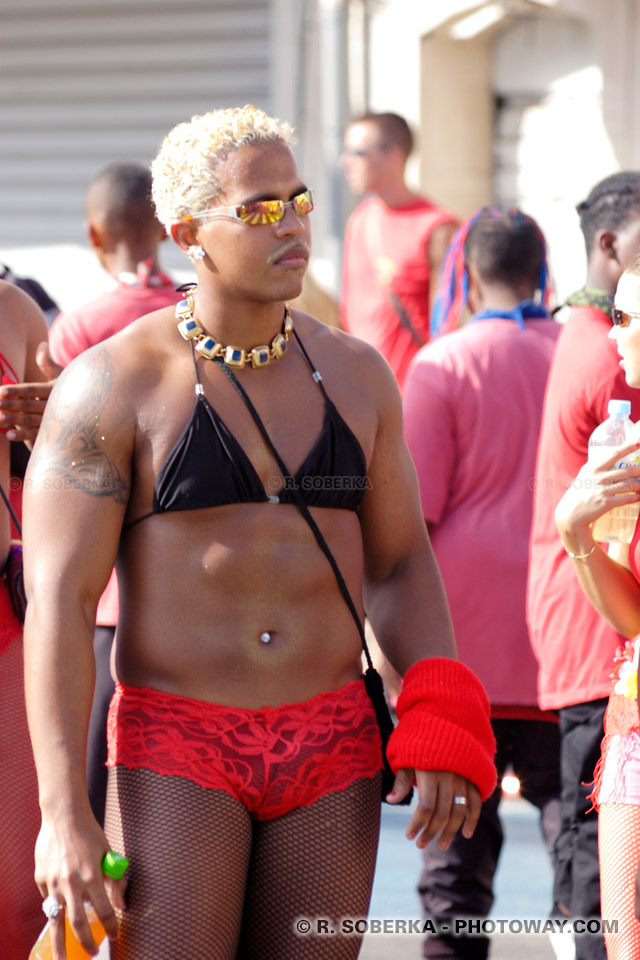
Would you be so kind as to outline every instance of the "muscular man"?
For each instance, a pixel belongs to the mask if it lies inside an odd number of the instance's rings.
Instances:
[[[397,774],[389,799],[400,801],[415,776],[420,800],[407,832],[422,845],[439,832],[446,847],[459,826],[469,836],[495,777],[486,695],[471,670],[458,663],[442,586],[421,517],[416,477],[403,438],[398,388],[384,361],[369,346],[284,305],[299,293],[309,254],[312,195],[295,165],[290,127],[249,107],[214,112],[179,125],[167,136],[152,167],[157,214],[181,249],[194,259],[199,284],[178,307],[157,311],[78,357],[61,375],[49,402],[31,463],[25,517],[28,593],[26,678],[30,724],[39,777],[42,824],[35,856],[39,889],[64,905],[80,942],[95,951],[82,903],[92,900],[111,939],[118,959],[356,957],[358,939],[301,937],[294,919],[364,914],[368,905],[378,837],[381,753],[376,716],[361,677],[363,603],[390,659],[406,680],[387,754]],[[84,753],[93,679],[92,629],[98,599],[116,560],[121,601],[114,660],[116,691],[109,715],[109,779],[105,833],[90,814],[84,774]],[[99,866],[111,845],[130,858],[125,906],[122,883],[104,879]],[[54,939],[62,955],[62,910],[54,922]]]
[[[640,248],[640,172],[621,172],[602,180],[578,207],[588,258],[586,286],[568,299],[569,315],[560,337],[547,384],[537,464],[528,595],[528,616],[533,647],[540,664],[540,707],[559,710],[561,742],[562,820],[556,875],[556,898],[572,916],[589,917],[601,913],[598,852],[598,817],[588,796],[600,750],[614,654],[623,639],[594,609],[583,594],[557,532],[554,515],[561,498],[587,459],[589,435],[607,416],[608,401],[613,398],[631,400],[633,421],[640,419],[640,392],[626,383],[614,343],[609,338],[614,291],[624,269]],[[605,946],[601,933],[576,936],[577,960],[605,960]]]
[[[405,167],[413,146],[412,134],[406,120],[393,113],[371,113],[354,120],[346,129],[341,163],[348,185],[355,194],[368,195],[350,216],[345,234],[341,299],[341,317],[343,328],[374,346],[386,357],[402,387],[411,358],[429,338],[429,318],[441,263],[456,226],[455,215],[412,191],[405,182]]]
[[[37,888],[33,880],[33,847],[38,831],[38,812],[36,773],[29,742],[24,697],[22,627],[12,607],[6,568],[10,549],[10,530],[9,513],[4,503],[0,501],[0,660],[0,844],[5,864],[0,901],[0,925],[3,957],[9,960],[24,960],[44,923]],[[37,381],[44,378],[35,361],[36,347],[48,337],[45,317],[32,298],[12,284],[0,280],[0,374],[3,385],[25,379]],[[0,483],[5,494],[9,496],[10,448],[7,432],[16,439],[23,439],[28,433],[16,423],[22,419],[10,413],[0,413]]]

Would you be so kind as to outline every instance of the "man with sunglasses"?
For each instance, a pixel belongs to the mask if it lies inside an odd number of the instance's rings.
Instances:
[[[417,478],[403,438],[400,397],[394,378],[375,349],[288,306],[299,293],[309,256],[313,195],[296,168],[291,127],[250,106],[197,116],[168,133],[152,166],[154,204],[173,240],[194,263],[197,279],[175,308],[158,310],[75,359],[63,372],[49,401],[30,467],[25,511],[27,696],[43,817],[36,855],[36,876],[61,954],[64,913],[84,947],[95,950],[82,904],[91,900],[112,940],[117,960],[172,958],[356,958],[360,938],[341,934],[340,919],[367,913],[377,846],[382,768],[381,738],[370,683],[362,678],[364,606],[406,688],[386,754],[393,766],[389,799],[400,803],[415,779],[420,800],[406,834],[422,846],[438,832],[445,847],[458,829],[471,836],[483,798],[496,782],[486,695],[473,672],[458,662],[442,585],[421,516]],[[109,716],[109,782],[104,833],[90,813],[84,777],[84,751],[93,677],[91,636],[96,604],[115,560],[121,591],[113,661],[116,689]],[[128,887],[103,877],[99,864],[110,847],[129,857]]]
[[[351,122],[345,132],[341,166],[350,189],[357,195],[367,195],[349,219],[345,233],[341,298],[341,320],[344,329],[376,347],[389,362],[401,387],[413,356],[429,338],[429,319],[442,260],[457,224],[455,215],[414,192],[405,181],[405,167],[413,146],[411,131],[405,119],[394,113],[369,113]]]
[[[588,796],[599,756],[614,653],[624,640],[591,606],[580,589],[571,561],[558,536],[554,515],[560,499],[586,461],[588,440],[595,427],[606,419],[609,399],[630,399],[632,420],[640,420],[640,392],[627,384],[614,343],[609,338],[613,299],[621,274],[640,249],[640,172],[622,172],[603,179],[577,208],[588,254],[586,286],[567,299],[568,317],[558,342],[547,385],[535,480],[534,513],[528,589],[528,617],[532,641],[540,665],[539,684],[540,707],[560,712],[562,798],[562,825],[557,847],[555,898],[561,912],[574,917],[600,916],[600,897],[598,850],[598,817]],[[576,934],[577,960],[604,960],[605,948],[602,934]]]

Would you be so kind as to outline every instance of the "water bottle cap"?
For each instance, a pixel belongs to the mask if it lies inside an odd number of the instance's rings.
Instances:
[[[608,416],[629,416],[631,412],[631,402],[627,400],[611,399],[608,404]]]

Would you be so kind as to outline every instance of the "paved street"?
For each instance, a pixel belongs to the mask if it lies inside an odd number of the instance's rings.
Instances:
[[[537,814],[531,806],[519,798],[505,798],[501,806],[506,835],[496,882],[496,901],[490,917],[507,921],[545,918],[550,907],[551,871],[539,832]],[[420,855],[415,846],[405,839],[404,834],[409,817],[408,810],[384,805],[380,849],[369,918],[396,918],[419,919],[421,915],[415,888],[421,865]],[[493,936],[490,960],[555,960],[556,954],[547,935],[513,935],[506,933]],[[399,935],[367,934],[359,960],[421,960],[423,936],[413,934]],[[558,951],[568,948],[566,936],[557,946]]]

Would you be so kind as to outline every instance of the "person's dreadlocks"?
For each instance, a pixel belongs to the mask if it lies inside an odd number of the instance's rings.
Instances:
[[[542,304],[547,305],[550,293],[545,240],[540,228],[532,218],[518,210],[494,206],[478,210],[462,224],[452,239],[444,258],[437,297],[431,317],[431,339],[458,328],[462,319],[468,296],[467,263],[471,257],[485,281],[510,283],[519,278],[530,280],[539,288]]]

